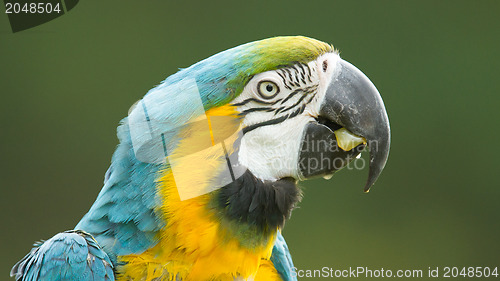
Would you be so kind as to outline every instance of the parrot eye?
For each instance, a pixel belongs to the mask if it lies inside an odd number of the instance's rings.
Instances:
[[[260,81],[257,87],[258,89],[259,95],[266,99],[271,99],[275,97],[279,92],[279,88],[274,82],[268,81]]]

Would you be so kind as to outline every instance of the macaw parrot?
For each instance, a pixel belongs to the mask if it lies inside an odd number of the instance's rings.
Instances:
[[[11,275],[18,280],[172,280],[180,281],[225,280],[296,280],[290,253],[281,232],[302,194],[297,182],[315,177],[330,177],[368,148],[370,155],[368,180],[363,190],[368,191],[383,170],[388,157],[390,142],[390,130],[388,118],[381,96],[373,84],[360,70],[341,58],[333,46],[301,35],[270,38],[241,45],[214,55],[174,74],[152,89],[132,107],[117,129],[119,142],[105,177],[104,185],[95,202],[74,229],[60,233],[45,241],[36,243],[30,252],[12,268]]]

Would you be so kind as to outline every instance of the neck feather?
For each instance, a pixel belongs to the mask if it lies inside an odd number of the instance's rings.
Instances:
[[[301,193],[296,185],[296,181],[291,178],[285,178],[275,181],[263,181],[255,177],[248,169],[242,176],[230,184],[225,186],[218,191],[216,197],[218,207],[223,210],[222,215],[228,220],[242,224],[248,224],[252,226],[256,226],[260,231],[266,231],[274,232],[278,229],[282,228],[285,222],[290,216],[292,211],[301,198]]]

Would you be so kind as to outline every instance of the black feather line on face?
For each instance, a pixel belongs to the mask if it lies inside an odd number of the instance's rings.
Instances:
[[[307,77],[310,83],[311,82],[312,82],[311,76],[312,78],[312,73],[311,69],[309,65],[305,65],[308,72]]]
[[[306,93],[300,97],[294,104],[288,107],[281,111],[284,112],[285,112],[291,109],[296,107],[298,105],[306,98],[309,93]]]
[[[281,99],[279,99],[275,101],[266,101],[254,98],[249,98],[241,102],[233,104],[233,106],[242,106],[248,103],[252,102],[261,103],[259,104],[273,105],[281,101]]]
[[[281,78],[284,86],[286,89],[291,90],[292,88],[287,84],[287,80],[284,75],[283,72],[285,71],[281,70],[278,70],[277,73]]]
[[[302,64],[297,65],[300,67],[300,77],[303,84],[306,84],[307,83],[305,79],[306,75],[306,73],[305,69],[304,64],[300,63]]]
[[[298,65],[299,64],[293,66],[293,68],[295,73],[294,77],[296,84],[298,84],[300,87],[300,83],[301,83],[299,79],[300,79],[300,70],[298,66]]]
[[[254,112],[265,111],[269,112],[275,110],[271,107],[257,107],[255,108],[250,108],[243,111],[238,115],[242,115],[241,116]]]
[[[240,223],[245,223],[257,226],[261,231],[274,231],[278,228],[282,228],[285,222],[290,216],[292,211],[301,198],[301,191],[296,185],[295,179],[291,178],[285,178],[275,181],[263,181],[255,177],[248,169],[242,176],[230,184],[221,188],[217,194],[217,201],[220,208],[225,211],[222,213],[230,220]]]
[[[272,125],[280,123],[284,121],[289,117],[285,115],[278,118],[273,119],[255,124],[247,126],[242,129],[243,134],[245,134],[251,131],[260,127],[265,126]]]
[[[280,104],[283,104],[291,98],[297,94],[303,92],[303,89],[300,88],[295,90],[294,91],[287,96],[287,97],[282,100]]]

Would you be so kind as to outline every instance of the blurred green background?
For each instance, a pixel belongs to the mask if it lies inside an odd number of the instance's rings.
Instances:
[[[183,1],[82,1],[66,15],[33,29],[12,34],[6,15],[0,16],[0,162],[1,210],[0,279],[6,280],[11,266],[30,250],[33,241],[48,238],[60,231],[72,229],[92,204],[102,186],[103,178],[116,143],[116,126],[132,104],[163,79],[176,71],[220,51],[246,42],[278,35],[305,35],[331,43],[341,51],[341,56],[361,69],[377,86],[385,101],[392,127],[392,150],[384,173],[369,194],[361,193],[368,171],[342,171],[329,181],[318,179],[303,183],[306,196],[283,230],[298,269],[320,269],[325,266],[337,269],[361,266],[373,269],[424,269],[439,266],[500,266],[499,148],[496,142],[499,138],[500,72],[498,52],[500,48],[500,1],[420,1]]]

